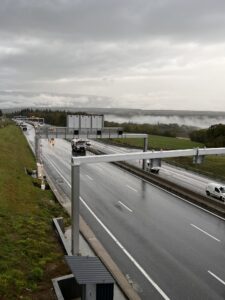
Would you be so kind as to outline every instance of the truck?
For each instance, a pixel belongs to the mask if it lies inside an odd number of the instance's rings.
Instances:
[[[87,147],[86,140],[80,138],[76,138],[71,140],[72,154],[74,156],[85,156],[86,154],[86,149]]]

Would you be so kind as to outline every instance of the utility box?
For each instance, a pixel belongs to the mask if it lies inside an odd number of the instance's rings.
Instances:
[[[80,299],[83,300],[113,300],[114,292],[114,279],[106,268],[102,263],[98,257],[92,257],[86,256],[88,257],[78,256],[65,256],[68,265],[70,269],[74,276],[74,282],[76,289],[80,289],[80,294],[81,292]]]
[[[43,164],[39,163],[37,163],[37,176],[39,179],[43,179],[44,173],[44,171]]]

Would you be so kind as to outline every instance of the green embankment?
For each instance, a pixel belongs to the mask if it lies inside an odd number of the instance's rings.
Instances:
[[[25,167],[31,169],[35,169],[35,160],[20,129],[14,125],[10,125],[0,129],[0,246],[0,299],[52,299],[52,289],[51,278],[67,273],[67,269],[63,261],[63,252],[55,236],[52,226],[52,217],[62,216],[68,221],[68,217],[62,208],[55,200],[54,196],[50,190],[43,190],[33,185],[33,178],[25,173]]]
[[[203,164],[197,165],[192,163],[192,157],[174,158],[165,160],[170,163],[202,174],[210,177],[215,180],[216,179],[220,180],[225,181],[225,156],[207,156],[204,160]],[[148,142],[148,149],[161,150],[159,149],[167,150],[186,149],[190,149],[198,147],[204,147],[204,145],[200,143],[192,142],[191,140],[187,139],[176,138],[168,137],[161,136],[149,135]],[[143,139],[114,139],[109,141],[124,146],[139,148],[143,148]]]

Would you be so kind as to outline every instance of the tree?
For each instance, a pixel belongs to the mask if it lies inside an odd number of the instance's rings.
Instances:
[[[193,131],[190,135],[191,140],[204,143],[207,147],[225,147],[225,125],[223,124],[216,124],[211,126],[207,129],[203,129],[195,131]]]

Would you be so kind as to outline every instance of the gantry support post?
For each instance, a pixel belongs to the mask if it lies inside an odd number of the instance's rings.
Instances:
[[[147,152],[148,148],[148,136],[144,138],[144,145],[143,152]],[[144,170],[146,170],[146,159],[143,159],[143,163],[142,168]]]
[[[72,244],[71,242],[72,250],[72,255],[79,255],[79,217],[80,189],[80,166],[79,164],[75,165],[74,166],[72,162],[71,171],[71,183],[72,181],[71,190],[71,206],[72,226],[71,238]]]
[[[37,163],[40,163],[40,138],[38,133],[36,131],[35,136],[35,152]]]

